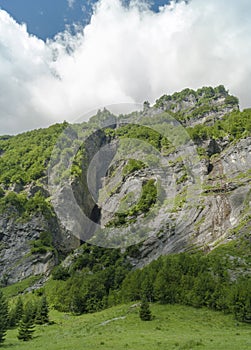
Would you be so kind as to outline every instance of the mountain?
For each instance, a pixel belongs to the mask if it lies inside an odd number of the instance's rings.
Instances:
[[[224,243],[244,241],[250,248],[251,156],[251,108],[240,112],[238,98],[230,95],[222,85],[215,88],[204,87],[196,91],[189,89],[159,98],[152,107],[146,100],[142,111],[116,116],[107,110],[100,111],[86,123],[71,125],[66,122],[15,136],[1,136],[0,141],[0,272],[2,286],[10,285],[37,275],[36,287],[44,283],[56,265],[62,262],[62,268],[71,266],[80,255],[92,252],[94,248],[83,248],[82,243],[87,242],[103,252],[112,248],[124,255],[133,268],[142,267],[161,256],[173,253],[201,251],[207,253]],[[246,266],[246,273],[250,275],[250,266]]]

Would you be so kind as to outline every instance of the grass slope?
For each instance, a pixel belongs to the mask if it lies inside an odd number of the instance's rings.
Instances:
[[[144,322],[140,320],[137,307],[132,308],[128,305],[114,307],[98,313],[84,315],[78,317],[52,311],[50,317],[56,324],[48,326],[37,326],[34,339],[30,342],[24,343],[17,340],[17,330],[9,330],[3,348],[17,350],[66,350],[80,349],[91,350],[96,349],[109,350],[113,349],[118,350],[126,349],[137,350],[151,350],[155,349],[162,350],[172,349],[183,350],[187,349],[222,350],[247,350],[251,348],[251,326],[246,324],[239,324],[234,321],[232,316],[204,309],[197,309],[176,305],[150,305],[155,320],[148,322]]]

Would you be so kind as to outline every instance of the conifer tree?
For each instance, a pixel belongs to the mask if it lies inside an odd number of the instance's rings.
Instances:
[[[24,311],[23,316],[20,322],[18,336],[17,336],[19,340],[28,341],[32,339],[32,337],[34,330],[34,310],[33,306],[31,302],[28,302],[25,307]]]
[[[141,304],[139,314],[141,320],[144,321],[148,321],[152,320],[152,315],[149,304],[146,298],[143,298],[141,302]]]
[[[22,319],[23,313],[23,302],[21,297],[19,296],[15,305],[10,312],[9,319],[9,326],[10,328],[14,327],[19,324],[20,320]]]
[[[4,296],[3,295],[2,291],[0,289],[0,344],[4,342],[7,329],[8,325],[8,305]]]
[[[49,323],[49,312],[47,300],[45,294],[40,301],[40,302],[37,307],[36,317],[35,322],[37,324],[42,324]]]
[[[8,328],[14,328],[16,325],[15,311],[15,307],[11,309],[10,309],[9,313],[8,324]]]

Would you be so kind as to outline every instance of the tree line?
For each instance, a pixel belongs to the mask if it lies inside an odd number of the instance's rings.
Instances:
[[[4,342],[7,330],[9,329],[18,328],[18,334],[17,336],[20,341],[28,341],[32,339],[36,324],[39,325],[46,324],[50,323],[49,318],[49,309],[46,297],[44,294],[39,300],[35,302],[29,301],[24,304],[23,300],[21,296],[18,297],[16,301],[13,305],[9,306],[7,301],[3,294],[3,293],[0,289],[0,344]]]
[[[247,275],[236,277],[228,271],[225,260],[213,259],[200,253],[193,254],[181,253],[181,254],[162,257],[152,263],[141,270],[135,270],[128,274],[122,284],[121,291],[121,298],[124,302],[140,300],[142,297],[151,302],[158,302],[162,304],[180,304],[189,305],[195,307],[207,307],[211,309],[218,310],[228,313],[233,313],[236,320],[251,323],[251,278]]]
[[[68,268],[60,265],[53,271],[51,280],[40,290],[35,293],[40,295],[35,302],[30,301],[24,305],[21,297],[17,298],[15,303],[8,306],[2,292],[0,292],[0,342],[3,342],[7,329],[18,326],[18,338],[25,341],[32,338],[35,324],[49,323],[48,310],[48,304],[59,311],[70,312],[77,315],[99,311],[108,307],[131,301],[141,301],[140,316],[142,320],[150,320],[152,317],[148,303],[157,302],[163,304],[181,304],[196,307],[206,307],[226,313],[232,313],[237,321],[251,323],[251,278],[248,272],[249,261],[246,253],[250,252],[250,243],[237,241],[230,246],[223,246],[208,254],[202,252],[184,253],[162,256],[141,269],[133,269],[128,260],[128,256],[135,258],[139,253],[139,247],[135,246],[127,248],[127,251],[122,254],[119,250],[98,247],[84,244],[81,251],[73,259]],[[242,254],[241,260],[238,254]],[[236,243],[239,248],[234,247]]]
[[[128,248],[124,255],[117,250],[86,246],[83,250],[83,254],[78,256],[69,268],[58,266],[53,273],[54,281],[50,281],[45,290],[51,304],[60,311],[71,312],[78,314],[93,312],[115,305],[126,302],[144,300],[148,302],[158,302],[164,304],[182,304],[197,307],[205,307],[233,314],[238,321],[251,322],[251,278],[247,271],[248,261],[243,261],[243,267],[239,266],[240,262],[238,257],[231,253],[231,249],[237,252],[237,248],[223,247],[221,253],[214,251],[208,255],[202,252],[175,254],[161,257],[141,269],[132,269],[125,256],[131,255],[131,259],[139,254],[137,246]],[[237,266],[240,272],[236,274]],[[247,254],[243,251],[243,257]]]

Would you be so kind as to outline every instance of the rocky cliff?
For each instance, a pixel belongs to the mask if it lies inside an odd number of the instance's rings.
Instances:
[[[215,88],[203,88],[196,91],[188,89],[170,96],[164,95],[152,107],[146,102],[142,111],[116,117],[106,110],[100,112],[87,123],[75,126],[65,126],[53,141],[50,154],[43,161],[43,172],[31,181],[16,181],[14,175],[10,180],[2,179],[0,198],[1,203],[0,226],[0,272],[2,284],[12,283],[31,276],[48,274],[59,261],[84,241],[104,247],[118,247],[124,250],[130,246],[135,246],[135,252],[130,259],[135,267],[140,267],[163,254],[198,249],[209,251],[222,243],[250,233],[251,173],[251,110],[240,112],[237,98],[228,94],[223,86]],[[8,138],[2,138],[0,146],[0,167],[6,167],[4,156],[8,150]],[[48,207],[40,205],[28,204],[38,191]],[[15,193],[18,197],[14,200],[9,201],[10,193]],[[41,190],[31,192],[38,184]],[[24,200],[20,209],[21,195]]]

